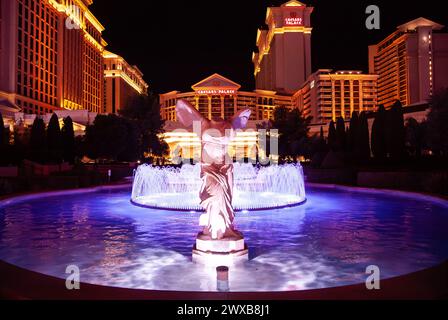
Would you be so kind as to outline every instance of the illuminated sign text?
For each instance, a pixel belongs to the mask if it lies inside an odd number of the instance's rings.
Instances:
[[[197,93],[200,94],[235,94],[236,90],[228,89],[210,89],[208,90],[198,90]]]
[[[297,17],[287,17],[289,18],[285,18],[285,25],[290,26],[298,26],[303,24],[303,18]]]

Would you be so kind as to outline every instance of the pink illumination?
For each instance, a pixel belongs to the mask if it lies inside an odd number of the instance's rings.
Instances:
[[[211,89],[207,90],[198,90],[197,93],[200,94],[235,94],[236,92],[236,90],[228,89],[222,89],[216,90]]]
[[[250,109],[244,109],[237,112],[231,120],[210,120],[204,117],[186,100],[178,100],[176,104],[176,111],[178,119],[183,125],[188,126],[195,122],[200,123],[202,133],[200,137],[202,146],[201,159],[201,173],[202,185],[199,194],[201,206],[205,209],[205,213],[200,217],[200,225],[204,227],[203,234],[210,235],[212,239],[222,239],[226,237],[240,237],[241,235],[233,228],[234,212],[232,204],[233,192],[234,173],[233,163],[227,163],[227,148],[229,143],[235,136],[235,130],[241,129],[245,128],[251,113]]]

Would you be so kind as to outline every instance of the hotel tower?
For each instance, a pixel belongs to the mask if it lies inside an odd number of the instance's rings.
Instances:
[[[419,18],[397,27],[396,31],[377,44],[369,47],[369,73],[379,75],[378,84],[378,103],[388,107],[398,100],[405,106],[426,103],[437,90],[448,86],[448,33],[441,31],[445,26],[424,18]]]
[[[105,93],[104,100],[103,113],[114,114],[118,114],[120,110],[133,100],[132,99],[139,95],[146,95],[148,92],[148,84],[143,79],[143,74],[136,65],[131,65],[122,57],[109,51],[105,50],[103,55],[104,61]]]
[[[258,52],[254,52],[252,59],[254,65],[256,84],[256,88],[262,90],[270,90],[275,92],[292,94],[298,90],[308,78],[311,73],[311,14],[314,9],[298,1],[293,0],[287,2],[279,7],[272,7],[268,8],[265,21],[266,27],[258,30],[256,41]]]
[[[292,103],[293,107],[303,111],[304,116],[308,116],[312,117],[311,128],[311,132],[319,132],[321,126],[327,127],[327,124],[331,121],[335,121],[340,117],[347,121],[351,118],[353,112],[374,112],[377,104],[377,83],[378,75],[364,74],[358,70],[346,70],[334,71],[330,69],[320,69],[312,74],[305,83],[292,97]]]
[[[0,0],[0,100],[6,101],[17,106],[25,113],[42,115],[59,109],[78,110],[82,109],[98,113],[102,111],[104,92],[103,52],[106,44],[102,37],[103,27],[89,10],[88,6],[92,4],[92,0]]]

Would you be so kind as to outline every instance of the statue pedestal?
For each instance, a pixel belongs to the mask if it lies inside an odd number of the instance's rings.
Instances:
[[[193,253],[192,258],[193,262],[215,267],[220,266],[231,266],[248,261],[248,250],[243,237],[231,237],[218,240],[213,240],[210,236],[199,233],[197,237],[195,246],[193,248]]]

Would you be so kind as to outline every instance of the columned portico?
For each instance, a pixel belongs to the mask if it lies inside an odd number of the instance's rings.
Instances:
[[[240,110],[248,108],[252,111],[247,130],[243,132],[238,132],[236,137],[229,147],[229,155],[237,157],[245,157],[254,158],[257,154],[264,155],[264,151],[259,148],[258,139],[257,124],[273,119],[274,109],[281,106],[291,108],[291,97],[287,95],[277,95],[275,91],[259,90],[252,92],[240,91],[240,85],[218,74],[214,74],[192,86],[192,92],[183,93],[174,91],[160,95],[161,110],[162,118],[166,121],[164,139],[168,144],[172,153],[181,151],[182,157],[187,158],[198,158],[200,154],[200,143],[195,132],[191,132],[191,128],[181,128],[177,121],[175,108],[176,102],[180,99],[186,100],[190,103],[205,117],[211,120],[216,119],[222,119],[229,120]],[[178,129],[185,129],[180,133]]]

